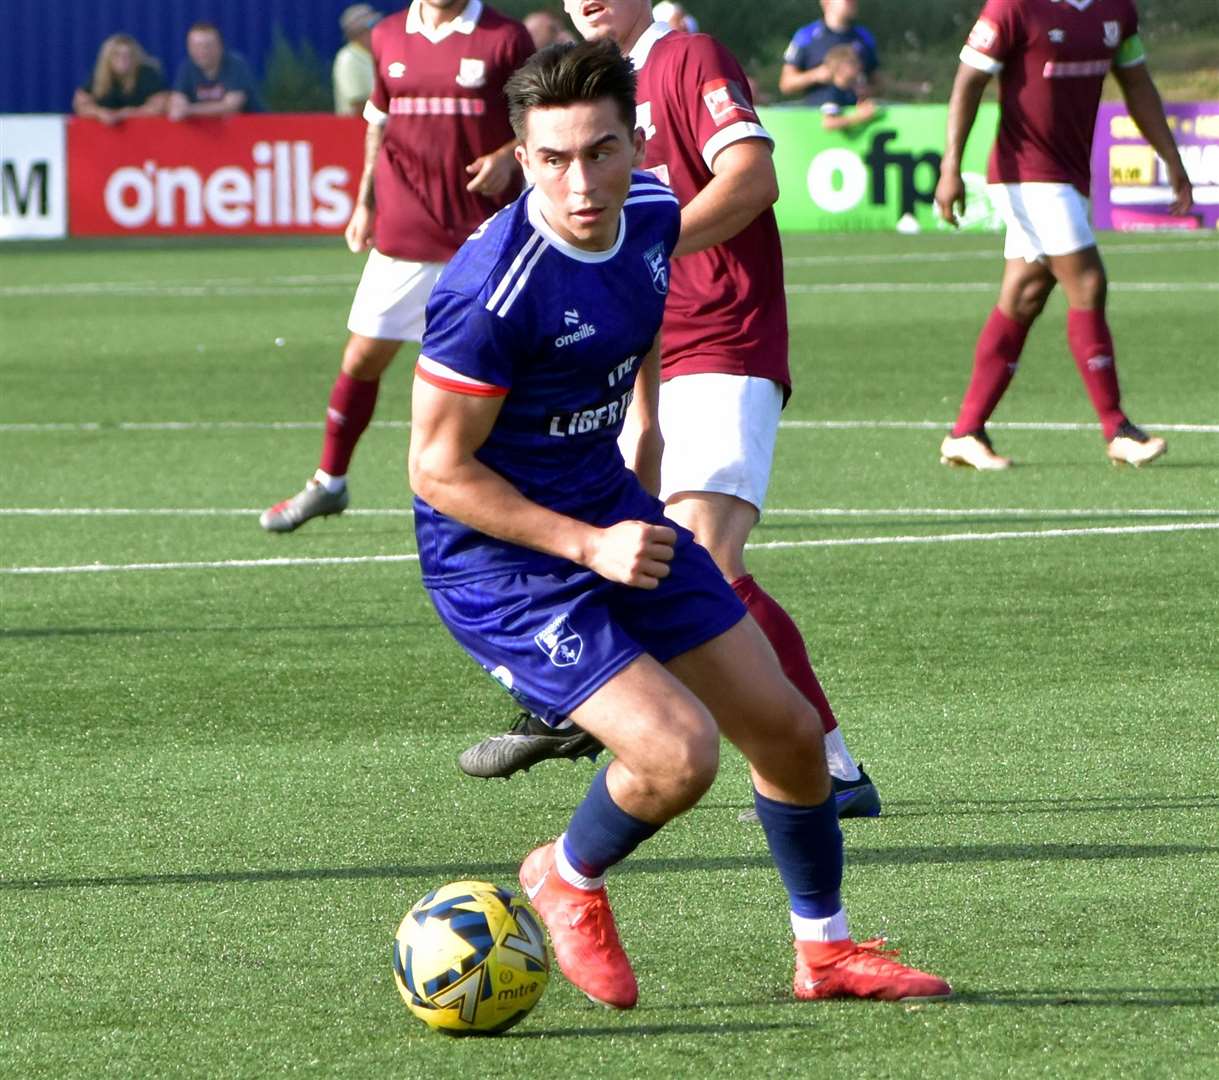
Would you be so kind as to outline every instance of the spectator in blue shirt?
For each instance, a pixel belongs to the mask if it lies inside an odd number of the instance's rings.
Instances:
[[[787,95],[804,95],[804,104],[819,108],[826,103],[835,102],[841,105],[853,105],[874,95],[873,82],[879,62],[875,39],[871,32],[856,23],[857,0],[820,0],[824,18],[797,30],[785,54],[779,85],[780,92]],[[843,45],[853,48],[859,57],[863,75],[859,90],[849,95],[852,99],[844,102],[833,84],[832,73],[825,61],[830,49]]]
[[[248,62],[239,54],[226,49],[219,29],[211,23],[197,22],[189,29],[186,41],[188,57],[178,71],[170,101],[168,113],[170,119],[178,120],[189,117],[220,116],[243,112],[265,112],[254,77]]]

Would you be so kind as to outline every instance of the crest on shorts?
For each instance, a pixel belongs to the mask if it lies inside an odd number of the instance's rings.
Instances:
[[[1103,24],[1104,44],[1107,48],[1117,48],[1121,42],[1121,25],[1119,21],[1115,20],[1105,20]]]
[[[536,644],[549,658],[553,665],[560,668],[573,666],[578,663],[582,655],[583,641],[579,634],[573,630],[570,624],[569,616],[566,612],[557,616],[541,631],[534,638]]]
[[[644,252],[643,258],[648,267],[654,287],[659,294],[667,296],[669,289],[669,270],[664,245],[658,244]]]
[[[486,82],[486,61],[479,58],[469,58],[463,57],[460,61],[459,71],[456,77],[457,85],[467,89],[475,89],[483,87]]]

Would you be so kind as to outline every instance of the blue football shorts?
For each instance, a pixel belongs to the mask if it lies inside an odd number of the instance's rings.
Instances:
[[[571,564],[570,572],[551,574],[514,573],[461,584],[428,589],[436,611],[460,645],[525,708],[552,725],[563,723],[573,710],[644,652],[662,664],[726,632],[745,616],[746,610],[711,559],[690,532],[665,519],[679,534],[669,574],[653,591],[610,582],[593,571]]]

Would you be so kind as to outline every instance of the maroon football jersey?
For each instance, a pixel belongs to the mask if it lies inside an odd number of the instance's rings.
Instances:
[[[711,249],[674,259],[662,335],[662,377],[708,372],[765,377],[790,388],[787,316],[780,237],[773,211],[768,209],[737,235]],[[745,73],[732,55],[707,34],[670,33],[664,24],[654,24],[630,52],[638,71],[638,123],[647,136],[645,168],[670,184],[684,207],[711,181],[714,156],[725,147],[746,138],[770,139],[755,113]]]
[[[372,45],[376,76],[365,118],[384,123],[383,146],[375,167],[375,247],[385,255],[413,261],[447,262],[473,230],[520,193],[519,182],[495,200],[472,194],[465,189],[471,178],[464,169],[476,159],[513,139],[503,87],[507,79],[533,53],[532,41],[522,24],[472,0],[461,15],[433,35],[420,21],[414,6],[382,19],[373,30]]]
[[[998,137],[990,159],[988,178],[992,183],[1033,182],[1069,182],[1087,197],[1090,186],[1090,154],[1103,81],[1125,42],[1137,33],[1138,19],[1133,0],[988,0],[960,56],[963,62],[998,76],[1001,107]],[[1141,63],[1141,55],[1122,62]]]

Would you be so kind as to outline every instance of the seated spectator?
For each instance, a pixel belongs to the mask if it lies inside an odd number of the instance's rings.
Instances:
[[[573,42],[574,38],[567,30],[559,17],[550,11],[540,10],[527,14],[522,21],[533,40],[535,49],[539,50],[552,44]]]
[[[653,6],[652,14],[654,21],[666,23],[673,29],[681,32],[696,33],[699,28],[696,19],[686,11],[683,4],[663,0]]]
[[[822,125],[825,130],[842,130],[865,124],[879,114],[871,97],[860,97],[863,75],[863,65],[856,50],[851,45],[838,45],[828,51],[823,62],[829,74],[831,97],[821,104]]]
[[[163,115],[167,109],[169,94],[159,64],[147,56],[136,39],[126,33],[117,33],[107,37],[100,47],[91,77],[76,90],[72,101],[75,115],[97,119],[111,126],[131,116]]]
[[[373,88],[375,72],[371,49],[371,30],[383,16],[368,4],[360,3],[348,7],[340,14],[339,23],[347,42],[336,54],[332,71],[336,115],[361,115]]]
[[[784,62],[779,82],[779,90],[786,95],[804,94],[804,103],[816,108],[841,96],[834,87],[825,59],[829,51],[837,46],[846,45],[856,50],[862,68],[863,78],[859,88],[845,104],[855,105],[857,99],[874,97],[873,82],[879,61],[874,37],[868,30],[856,23],[857,0],[821,0],[824,18],[797,30],[784,56]]]
[[[219,29],[209,22],[196,22],[188,32],[186,41],[188,57],[179,69],[169,103],[168,115],[172,121],[192,117],[220,116],[243,112],[265,112],[252,70],[241,54],[226,49]]]

